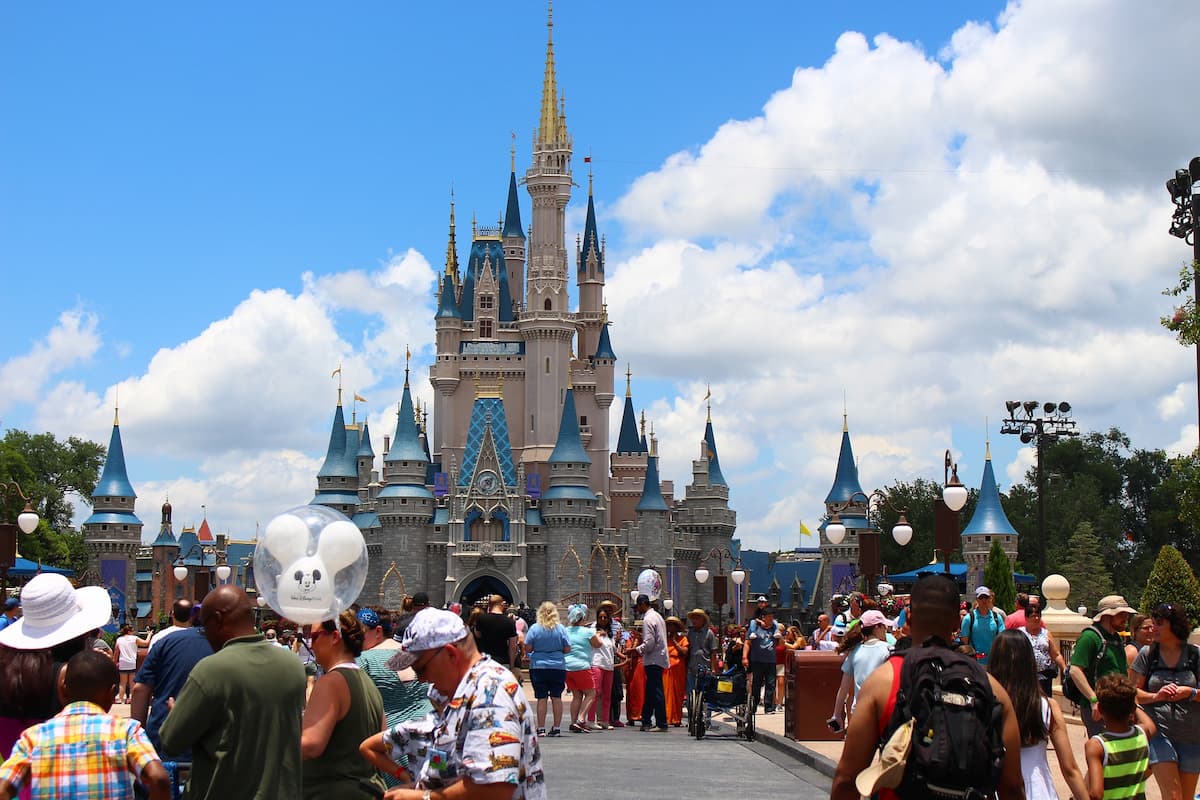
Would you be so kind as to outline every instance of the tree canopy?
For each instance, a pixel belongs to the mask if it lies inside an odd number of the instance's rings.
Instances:
[[[29,535],[18,534],[18,549],[25,558],[74,569],[78,573],[86,568],[86,552],[82,536],[71,527],[75,510],[70,497],[74,496],[89,504],[105,459],[106,449],[103,445],[73,436],[61,442],[51,433],[34,434],[11,428],[0,441],[0,482],[15,481],[29,498],[40,519],[39,528]],[[14,492],[4,496],[3,518],[14,521],[25,504]]]

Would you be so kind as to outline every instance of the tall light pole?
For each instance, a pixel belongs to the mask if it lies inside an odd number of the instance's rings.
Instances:
[[[1166,187],[1175,206],[1170,234],[1193,245],[1192,279],[1193,299],[1193,311],[1200,314],[1200,234],[1200,186],[1200,156],[1191,159],[1188,168],[1176,170],[1175,176],[1167,181]],[[1200,339],[1196,342],[1197,380],[1197,405],[1198,421],[1200,421]],[[1181,321],[1177,314],[1176,322]]]
[[[725,581],[724,566],[727,559],[733,569],[730,575],[736,587],[740,586],[746,578],[746,573],[742,566],[740,556],[735,558],[729,548],[712,548],[700,561],[694,575],[699,584],[707,583],[710,573],[707,564],[709,558],[715,558],[717,562],[717,574],[714,578],[714,601],[717,605],[718,617],[718,630],[723,632],[723,606],[727,603],[728,595],[728,588]]]
[[[897,544],[905,546],[911,541],[913,530],[907,519],[908,508],[897,508],[884,491],[876,489],[869,495],[862,492],[855,492],[843,503],[832,506],[830,510],[832,515],[830,521],[825,528],[826,537],[834,545],[840,544],[846,536],[846,526],[841,522],[840,513],[846,511],[855,505],[856,498],[861,498],[866,502],[869,525],[858,533],[859,555],[859,573],[865,576],[868,594],[875,582],[875,577],[881,573],[879,532],[871,518],[872,508],[882,503],[898,514],[898,520],[892,531],[892,535]]]
[[[1071,405],[1066,402],[1040,404],[1036,401],[1006,401],[1006,407],[1009,417],[1002,422],[1001,434],[1019,435],[1023,444],[1036,443],[1036,474],[1038,501],[1039,578],[1044,579],[1047,575],[1044,474],[1043,462],[1046,442],[1052,443],[1064,436],[1070,437],[1079,436],[1075,421],[1070,418]]]

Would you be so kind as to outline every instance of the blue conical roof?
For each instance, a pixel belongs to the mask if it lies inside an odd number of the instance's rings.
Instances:
[[[448,273],[442,275],[442,282],[438,309],[434,319],[447,318],[461,318],[462,314],[459,310],[455,295],[455,290],[453,277]]]
[[[136,494],[128,478],[120,433],[119,424],[114,423],[111,435],[104,467],[95,489],[92,493],[94,497],[115,497],[136,498]]]
[[[608,330],[610,324],[606,322],[602,327],[595,356],[596,360],[603,359],[616,360],[616,356],[612,347]]]
[[[373,459],[375,455],[370,439],[368,423],[365,420],[362,426],[360,439],[358,449],[356,453],[357,457],[369,457]]]
[[[990,456],[986,461],[978,501],[971,519],[961,535],[1001,535],[1018,536],[1017,532],[1008,519],[1002,507]]]
[[[510,174],[507,205],[502,233],[504,237],[515,237],[525,240],[525,235],[522,228],[519,206],[519,198],[515,171]]]
[[[152,543],[151,547],[166,546],[174,547],[178,546],[178,542],[169,525],[163,525],[160,530],[156,538]]]
[[[649,456],[647,460],[647,467],[642,494],[635,508],[636,512],[651,511],[660,511],[664,512],[670,511],[662,495],[657,463],[658,456]]]
[[[580,433],[573,389],[569,387],[566,391],[559,433],[555,447],[549,459],[549,463],[577,463],[590,464],[591,462],[581,443]]]
[[[706,447],[706,455],[709,461],[709,484],[714,485],[727,486],[727,484],[720,467],[711,418],[706,424],[704,439]]]
[[[357,467],[353,458],[347,458],[347,434],[344,418],[343,409],[340,402],[336,408],[332,425],[326,459],[321,469],[318,473],[318,477],[357,477]]]
[[[394,440],[385,458],[385,462],[412,461],[427,461],[426,455],[420,439],[415,419],[414,409],[408,380],[406,376]]]
[[[858,471],[855,461],[848,430],[844,428],[834,484],[825,500],[825,504],[843,503],[847,502],[856,494],[862,494],[862,489],[859,482]]]
[[[625,399],[616,452],[621,453],[638,454],[644,452],[644,443],[639,437],[636,418],[631,396],[627,395]]]
[[[597,229],[593,196],[589,191],[584,233],[577,268],[580,272],[584,271],[590,254],[594,253],[597,261],[597,268],[598,272],[604,273],[604,255]]]

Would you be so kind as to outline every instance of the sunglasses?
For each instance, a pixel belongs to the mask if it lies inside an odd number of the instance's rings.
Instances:
[[[331,635],[336,633],[336,630],[333,631],[322,628],[314,628],[310,634],[310,639],[312,643],[314,643],[323,636]]]
[[[431,654],[413,663],[412,668],[418,679],[423,675],[430,665],[445,648],[443,647],[437,649]]]

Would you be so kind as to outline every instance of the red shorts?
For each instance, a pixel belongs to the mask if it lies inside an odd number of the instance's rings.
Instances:
[[[594,677],[591,668],[583,670],[568,671],[566,678],[566,687],[572,691],[583,691],[592,690],[596,688]]]

